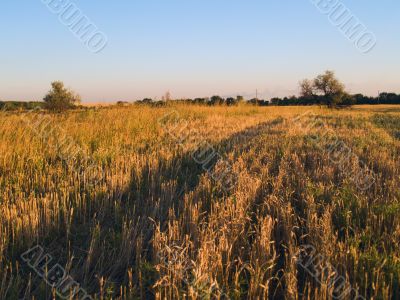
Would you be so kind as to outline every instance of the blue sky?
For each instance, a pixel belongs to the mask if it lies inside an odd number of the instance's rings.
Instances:
[[[334,70],[350,92],[361,92],[373,96],[380,91],[391,91],[400,93],[400,17],[400,2],[386,0],[342,1],[350,10],[377,38],[377,45],[370,53],[363,54],[318,10],[310,0],[275,1],[261,0],[205,0],[199,1],[167,0],[124,1],[120,0],[74,1],[76,5],[108,38],[108,45],[98,54],[91,53],[41,0],[2,0],[0,6],[0,100],[41,100],[49,89],[51,81],[60,80],[80,94],[85,102],[96,102],[140,99],[146,97],[159,98],[168,90],[176,97],[198,97],[218,94],[224,96],[242,94],[248,97],[254,97],[256,88],[263,98],[298,94],[298,81],[329,69]]]

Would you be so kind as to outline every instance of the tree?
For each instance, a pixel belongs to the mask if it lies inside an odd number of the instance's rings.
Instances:
[[[226,99],[226,104],[229,106],[235,105],[236,103],[236,99],[231,97],[230,97]]]
[[[313,81],[306,79],[299,83],[300,87],[300,91],[302,98],[309,100],[316,100],[320,99],[324,103],[331,107],[342,103],[346,96],[344,85],[337,79],[334,72],[329,70],[322,74],[318,75]]]
[[[357,103],[356,98],[357,97],[347,94],[349,93],[344,93],[343,97],[341,101],[341,105],[347,106],[351,106]]]
[[[204,98],[195,98],[194,101],[194,103],[199,104],[203,104],[207,102],[208,101]]]
[[[314,97],[314,86],[312,81],[307,79],[303,79],[305,80],[300,81],[299,86],[300,84],[300,92],[301,96],[305,98],[309,98],[309,99]]]
[[[167,102],[172,100],[170,91],[167,91],[162,97],[162,101],[167,101]]]
[[[244,97],[240,95],[239,94],[236,98],[237,103],[241,103],[244,102]]]
[[[60,112],[69,109],[73,108],[77,104],[79,104],[81,100],[80,96],[71,90],[64,87],[64,83],[60,81],[56,81],[51,83],[52,88],[44,98],[45,106],[48,110]]]
[[[141,102],[144,104],[149,104],[153,103],[153,100],[150,98],[144,98]]]
[[[257,98],[253,98],[249,100],[249,103],[253,105],[258,105],[258,99]]]
[[[213,96],[212,96],[210,100],[210,104],[213,105],[221,105],[225,103],[223,102],[225,102],[223,98],[217,95]]]
[[[275,97],[271,99],[271,104],[274,105],[279,105],[282,101],[282,99],[277,97]]]
[[[334,106],[341,103],[345,94],[344,88],[344,84],[341,83],[336,77],[334,71],[326,71],[325,73],[317,76],[314,80],[314,89],[318,92],[323,95],[325,101],[328,106]]]

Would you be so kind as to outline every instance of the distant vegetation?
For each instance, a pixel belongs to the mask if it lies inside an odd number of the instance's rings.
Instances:
[[[9,101],[0,101],[0,110],[8,111],[25,110],[41,109],[44,108],[44,104],[45,103],[36,101],[29,102]]]
[[[7,111],[23,110],[44,109],[55,112],[60,112],[65,111],[69,109],[76,108],[76,105],[81,102],[81,98],[78,94],[73,91],[69,89],[64,87],[64,83],[60,81],[56,81],[51,83],[52,88],[44,98],[42,102],[22,102],[12,101],[4,102],[0,101],[0,109]]]
[[[339,107],[357,105],[400,104],[400,94],[385,92],[380,93],[377,97],[366,96],[360,93],[352,95],[345,91],[344,84],[337,79],[333,71],[327,71],[311,80],[305,79],[299,82],[300,96],[292,96],[280,98],[276,97],[267,100],[258,98],[246,99],[242,96],[230,97],[225,98],[218,95],[210,97],[206,97],[190,99],[173,99],[169,91],[165,93],[160,100],[155,100],[151,98],[147,98],[130,102],[126,101],[118,101],[116,106],[128,106],[133,104],[144,105],[148,105],[156,107],[165,106],[169,103],[180,103],[211,106],[235,106],[241,104],[247,104],[259,106],[299,106],[316,105],[332,107]],[[24,102],[10,101],[4,102],[0,101],[0,109],[13,111],[14,110],[20,110],[45,109],[55,112],[59,112],[74,108],[83,108],[82,106],[78,106],[81,100],[80,96],[71,90],[64,87],[64,83],[60,81],[52,82],[52,90],[44,97],[43,102]]]
[[[366,96],[362,94],[356,94],[352,95],[348,94],[343,95],[340,102],[332,104],[328,101],[331,101],[324,96],[320,95],[314,95],[310,97],[306,97],[302,96],[298,97],[293,95],[293,96],[281,98],[275,97],[269,100],[253,98],[246,101],[241,95],[236,98],[222,98],[218,96],[214,96],[210,98],[182,99],[177,99],[172,101],[181,103],[212,106],[220,105],[231,106],[238,105],[239,103],[248,104],[259,106],[296,106],[319,105],[338,106],[336,107],[344,106],[359,105],[400,104],[400,94],[383,92],[376,97]],[[163,106],[167,104],[167,102],[148,99],[140,100],[133,103],[157,106]],[[222,99],[215,103],[212,99],[218,99]],[[237,100],[238,98],[243,100]]]
[[[211,97],[190,99],[181,99],[172,101],[190,104],[196,104],[212,106],[219,105],[233,106],[241,103],[245,103],[260,106],[287,106],[310,105],[325,105],[329,107],[335,107],[368,104],[368,105],[383,104],[400,104],[400,94],[390,93],[385,92],[380,93],[378,97],[371,97],[360,94],[351,95],[345,91],[344,84],[337,79],[333,71],[328,71],[319,75],[314,80],[305,79],[299,83],[300,92],[300,96],[293,96],[281,98],[275,97],[269,100],[254,98],[246,100],[242,95],[235,98],[223,98],[217,95]],[[157,101],[147,98],[135,102],[139,104],[149,104],[158,106],[166,104],[166,101]]]
[[[258,106],[296,106],[319,105],[326,105],[326,100],[323,96],[315,95],[311,97],[295,96],[285,97],[283,98],[275,97],[269,100],[252,98],[252,99],[247,100],[242,96],[238,96],[235,98],[223,98],[218,96],[190,99],[180,99],[170,100],[170,102],[198,105],[213,106],[219,105],[228,106],[234,106],[240,103]],[[376,105],[381,104],[396,105],[400,104],[400,94],[383,92],[376,97],[367,96],[362,94],[355,94],[351,95],[347,94],[343,102],[339,106],[364,105]],[[46,107],[44,102],[34,101],[29,102],[7,101],[0,101],[0,109],[12,111],[21,110],[45,109]],[[148,105],[157,107],[161,106],[165,106],[169,103],[165,101],[159,101],[148,98],[135,101],[134,102],[122,101],[117,102],[117,106],[127,106],[136,104],[141,105]],[[83,106],[75,105],[74,108],[84,108]],[[216,102],[211,101],[217,98],[222,100]]]

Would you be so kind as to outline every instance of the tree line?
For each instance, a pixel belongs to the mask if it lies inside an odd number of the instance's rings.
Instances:
[[[376,97],[372,97],[361,94],[350,94],[346,91],[343,83],[336,77],[334,72],[329,70],[324,73],[317,76],[313,79],[305,79],[299,82],[300,96],[293,96],[281,98],[275,97],[268,100],[255,98],[247,100],[242,96],[238,96],[235,98],[223,98],[217,95],[209,98],[182,99],[173,101],[191,104],[197,104],[213,106],[216,105],[224,105],[229,106],[236,105],[240,103],[246,103],[259,106],[285,106],[308,105],[325,105],[329,107],[348,106],[359,104],[359,105],[366,104],[372,105],[377,104],[400,104],[400,94],[383,92]],[[155,101],[149,98],[141,100],[135,102],[139,104],[162,105],[169,101]]]
[[[247,100],[242,96],[224,98],[217,95],[209,97],[190,99],[172,99],[171,95],[168,91],[159,102],[150,98],[146,98],[142,100],[134,101],[134,103],[140,105],[163,106],[170,102],[214,106],[234,106],[243,103],[260,106],[280,106],[313,105],[325,105],[329,107],[349,106],[359,104],[367,104],[371,105],[382,104],[400,104],[400,94],[383,92],[376,97],[371,97],[360,94],[350,94],[346,92],[344,84],[337,79],[333,71],[328,71],[317,76],[313,79],[305,79],[299,82],[300,96],[295,96],[280,98],[276,97],[268,100],[255,98]],[[73,108],[77,108],[80,103],[81,99],[79,95],[70,89],[66,88],[62,81],[56,81],[51,84],[52,88],[46,95],[41,102],[20,102],[12,101],[4,102],[0,101],[0,109],[5,110],[18,110],[45,109],[56,112],[64,111]],[[116,105],[129,105],[133,103],[123,101],[119,101]]]

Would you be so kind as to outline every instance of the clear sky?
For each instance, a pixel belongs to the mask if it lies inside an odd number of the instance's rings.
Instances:
[[[1,0],[0,8],[0,100],[41,100],[50,87],[50,81],[61,80],[80,94],[85,102],[96,102],[140,99],[146,97],[159,98],[169,89],[173,97],[227,96],[241,94],[252,98],[258,88],[260,97],[287,96],[298,93],[298,80],[308,77],[312,77],[327,69],[334,70],[350,92],[360,92],[374,96],[380,91],[390,91],[400,93],[400,0],[374,0],[342,1],[351,11],[377,38],[377,46],[370,52],[364,55],[329,21],[328,16],[321,13],[310,0],[196,0],[119,0],[73,1],[76,5],[108,38],[108,44],[100,53],[94,54],[53,14],[41,0]]]

